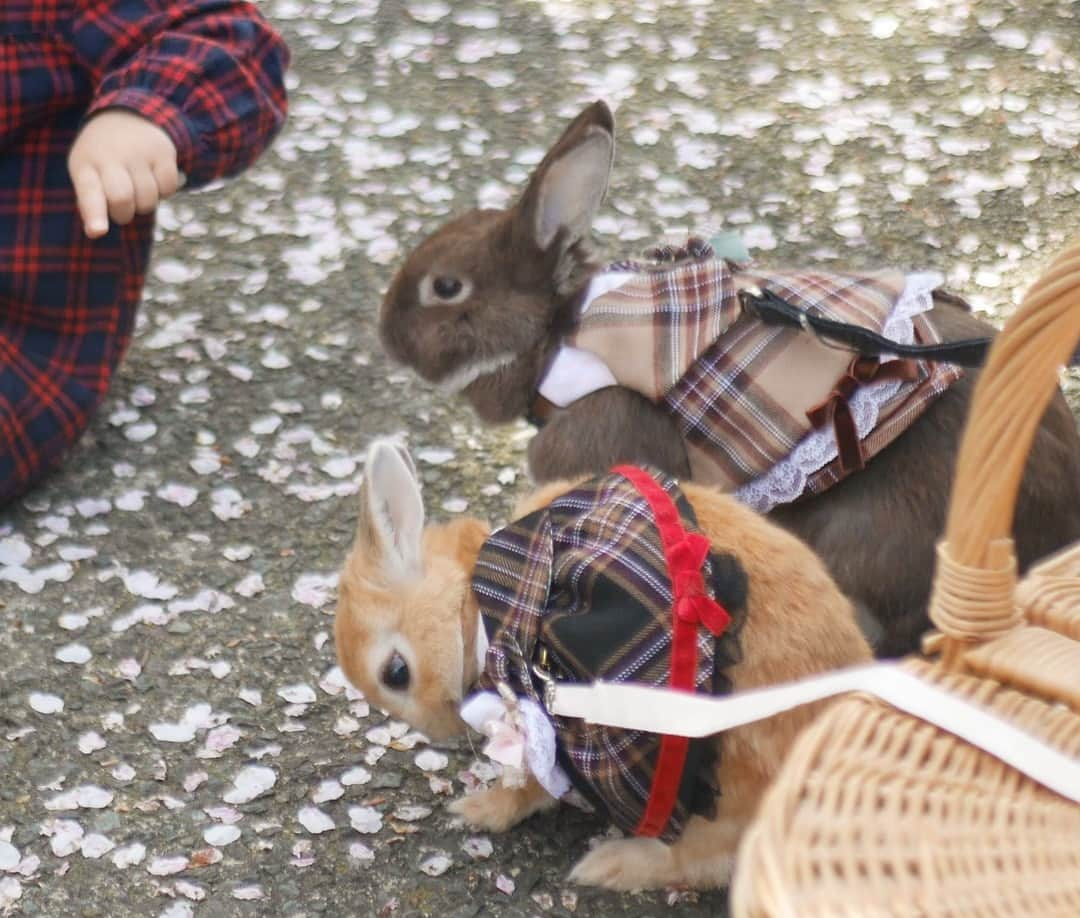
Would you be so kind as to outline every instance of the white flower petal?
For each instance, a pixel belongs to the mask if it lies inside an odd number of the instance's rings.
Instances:
[[[147,871],[151,874],[157,876],[167,876],[182,872],[187,869],[188,863],[188,857],[181,855],[168,857],[162,856],[155,857],[147,867]]]
[[[371,773],[365,768],[361,766],[356,766],[346,771],[342,776],[340,780],[342,785],[347,786],[362,785],[371,781],[372,777]]]
[[[394,810],[393,817],[398,820],[405,822],[413,822],[421,820],[432,814],[431,807],[418,804],[413,805],[403,805],[399,806]]]
[[[298,819],[307,831],[313,834],[319,834],[334,829],[335,824],[332,818],[315,806],[305,806],[298,812]]]
[[[8,914],[8,909],[16,903],[22,897],[22,884],[16,879],[12,877],[4,877],[0,879],[0,908],[4,914]]]
[[[52,836],[50,840],[50,847],[54,855],[58,857],[65,857],[80,849],[85,830],[79,823],[73,820],[61,819],[54,821],[51,825]]]
[[[349,847],[349,856],[354,859],[363,862],[373,861],[375,856],[373,851],[366,845],[361,842],[352,842]]]
[[[168,742],[179,743],[191,741],[195,738],[195,727],[189,724],[157,723],[150,726],[150,732],[156,739],[162,742]]]
[[[322,781],[312,796],[314,802],[317,803],[329,802],[340,798],[344,793],[344,789],[341,783],[331,779]]]
[[[376,834],[382,827],[383,822],[382,815],[375,808],[368,806],[355,806],[349,808],[348,813],[350,824],[354,830],[363,834]]]
[[[462,845],[462,849],[471,857],[477,859],[487,859],[493,852],[493,844],[487,837],[481,836],[475,836],[467,839]]]
[[[17,848],[8,841],[0,840],[0,871],[9,871],[17,867],[21,860],[21,855]]]
[[[449,760],[448,756],[433,749],[428,748],[417,754],[415,758],[415,763],[421,770],[429,772],[439,771],[447,767]]]
[[[315,691],[309,686],[305,684],[295,684],[297,685],[288,686],[277,690],[277,694],[286,701],[292,704],[309,704],[315,702],[317,698]]]
[[[264,766],[247,766],[240,771],[234,779],[234,788],[225,794],[223,798],[225,802],[235,804],[245,803],[258,797],[270,790],[276,782],[276,774],[271,768]]]
[[[32,556],[32,547],[19,535],[0,539],[0,566],[23,566]]]
[[[55,654],[55,658],[60,662],[76,664],[83,664],[90,660],[92,655],[90,650],[83,645],[76,643],[71,643],[58,649]]]
[[[44,714],[52,714],[64,711],[64,702],[59,696],[48,693],[34,692],[29,695],[29,705],[34,711]]]
[[[219,824],[207,828],[203,834],[204,840],[209,844],[216,847],[223,847],[228,845],[240,838],[241,834],[241,830],[234,825],[229,825]]]
[[[96,785],[83,785],[75,789],[79,808],[101,809],[109,805],[115,797],[113,792]]]
[[[424,873],[433,877],[438,877],[445,873],[452,865],[452,859],[444,853],[439,853],[430,856],[421,862],[419,869]]]
[[[92,731],[88,731],[80,735],[78,742],[78,748],[83,754],[88,754],[106,747],[106,741],[96,732]]]
[[[115,866],[121,869],[140,864],[146,856],[146,848],[142,843],[136,842],[124,846],[113,851],[111,860]]]
[[[83,857],[90,859],[97,859],[110,852],[115,848],[115,843],[103,835],[96,833],[91,833],[84,838],[81,849]]]
[[[208,780],[209,774],[205,771],[198,771],[187,774],[183,780],[182,785],[185,791],[191,793]]]

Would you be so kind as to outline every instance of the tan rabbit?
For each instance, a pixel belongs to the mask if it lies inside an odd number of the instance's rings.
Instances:
[[[468,693],[481,683],[496,660],[490,648],[480,660],[482,586],[474,576],[474,565],[490,545],[488,525],[467,517],[425,527],[421,491],[406,453],[387,441],[376,441],[368,453],[361,490],[358,535],[341,573],[335,630],[337,650],[344,672],[372,703],[439,740],[465,730],[457,710]],[[742,586],[745,608],[737,639],[742,648],[727,672],[733,691],[762,686],[868,660],[872,655],[854,620],[852,608],[813,553],[793,537],[723,493],[687,483],[682,490],[714,555],[728,557],[745,576]],[[726,885],[738,842],[770,778],[776,773],[797,732],[816,714],[817,706],[808,706],[700,742],[719,754],[719,764],[709,775],[721,791],[713,819],[691,814],[670,845],[652,836],[603,841],[578,861],[570,877],[579,883],[625,889],[682,885],[702,888]],[[555,801],[532,777],[521,787],[498,786],[454,801],[450,808],[476,827],[501,832]],[[563,482],[546,485],[525,500],[517,513],[525,516],[551,507],[574,484]],[[491,619],[491,604],[483,599],[484,618]]]
[[[389,354],[432,382],[462,395],[483,420],[494,424],[534,414],[542,384],[568,333],[575,328],[586,291],[602,269],[589,250],[590,227],[606,193],[614,150],[613,118],[606,105],[597,101],[575,118],[534,172],[519,200],[507,210],[477,210],[454,219],[419,245],[404,262],[388,289],[379,318],[380,337]],[[978,372],[968,372],[929,404],[911,426],[869,460],[865,468],[824,491],[805,492],[801,500],[776,506],[771,518],[807,542],[821,557],[844,592],[855,602],[861,622],[880,656],[898,655],[913,649],[928,624],[926,613],[935,543],[943,528],[958,438]],[[684,430],[665,406],[624,385],[604,384],[601,367],[593,390],[554,412],[529,444],[529,469],[539,482],[601,472],[620,461],[647,463],[680,477],[719,484],[693,467]],[[1018,502],[1014,530],[1021,567],[1080,537],[1080,435],[1063,397],[1057,396],[1045,414],[1033,446]],[[928,320],[944,340],[977,337],[993,332],[954,298],[935,289]],[[805,368],[787,378],[802,386]]]

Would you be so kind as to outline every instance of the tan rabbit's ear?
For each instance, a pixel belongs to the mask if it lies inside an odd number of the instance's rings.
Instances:
[[[525,223],[523,228],[542,251],[546,251],[560,230],[566,230],[565,246],[570,246],[587,235],[607,190],[614,153],[614,121],[610,110],[604,102],[597,101],[584,110],[568,127],[534,172],[518,204],[519,218]]]
[[[390,440],[391,445],[395,448],[399,456],[403,461],[407,467],[412,477],[417,483],[419,488],[419,481],[415,464],[406,445],[396,440]]]
[[[422,568],[421,544],[425,517],[420,487],[411,458],[401,445],[388,439],[377,439],[370,446],[366,457],[364,477],[360,489],[360,515],[357,533],[356,548],[375,561],[388,580],[399,581],[411,579],[420,573]]]

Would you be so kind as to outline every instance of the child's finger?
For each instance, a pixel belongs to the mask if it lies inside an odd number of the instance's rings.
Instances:
[[[151,167],[161,199],[169,198],[180,188],[180,177],[176,162],[172,160],[156,160]]]
[[[141,214],[145,214],[153,212],[159,202],[159,188],[156,180],[148,165],[140,168],[132,168],[131,175],[134,191],[135,212]]]
[[[102,182],[97,170],[91,166],[85,166],[72,176],[78,208],[83,222],[86,235],[91,238],[97,238],[105,234],[108,230],[107,202]]]
[[[102,171],[102,181],[108,205],[108,211],[111,219],[121,225],[129,223],[135,215],[135,191],[132,178],[127,169],[117,165],[108,165]]]

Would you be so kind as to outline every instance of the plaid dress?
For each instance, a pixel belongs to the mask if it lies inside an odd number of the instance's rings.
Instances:
[[[114,107],[132,110],[165,130],[178,150],[178,164],[190,188],[243,169],[266,147],[285,118],[284,70],[289,56],[280,38],[251,4],[232,0],[4,0],[0,5],[0,400],[0,504],[24,490],[75,441],[102,400],[130,339],[152,243],[154,216],[146,214],[94,241],[85,236],[65,160],[86,116]]]
[[[583,682],[599,678],[715,694],[731,690],[725,670],[739,659],[738,633],[744,613],[747,577],[734,556],[713,554],[697,526],[693,511],[673,479],[657,471],[621,466],[609,474],[584,482],[537,511],[494,532],[485,543],[474,569],[472,584],[490,641],[479,686],[490,689],[503,682],[517,694],[542,704],[542,687],[531,667],[539,663],[556,679]],[[553,716],[558,760],[576,789],[626,831],[670,840],[678,836],[691,812],[710,813],[718,790],[714,784],[715,743],[605,727]]]
[[[823,491],[868,461],[906,430],[963,372],[957,367],[924,361],[854,358],[851,352],[827,346],[809,333],[765,324],[744,313],[737,293],[750,285],[773,291],[802,310],[881,332],[905,289],[906,276],[898,271],[851,274],[817,272],[762,273],[713,258],[707,246],[687,261],[648,270],[632,262],[633,277],[593,299],[564,343],[598,356],[619,383],[663,405],[676,421],[686,441],[693,479],[732,492],[773,470],[814,430],[834,431],[838,448],[835,457],[812,470],[799,497]],[[895,382],[893,394],[880,406],[873,429],[857,434],[848,402],[859,388]],[[915,343],[927,344],[941,341],[930,319],[920,314],[911,318]]]

